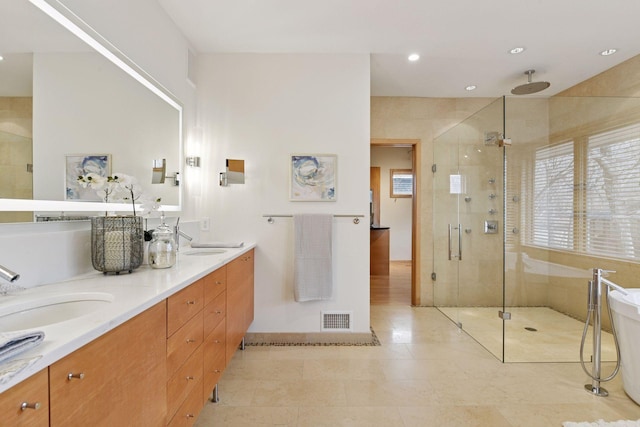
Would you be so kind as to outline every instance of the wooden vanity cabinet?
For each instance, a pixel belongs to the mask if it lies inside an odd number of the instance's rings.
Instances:
[[[203,405],[201,400],[198,408],[190,404],[186,406],[185,401],[194,393],[201,397],[203,384],[203,321],[204,289],[205,278],[195,282],[167,299],[167,373],[166,396],[168,420],[169,425],[190,425],[194,423]]]
[[[227,308],[226,331],[226,357],[227,363],[230,361],[245,335],[247,330],[254,319],[254,251],[253,249],[227,264]]]
[[[164,390],[166,386],[166,304],[162,302],[152,307],[104,335],[77,350],[49,367],[50,426],[110,426],[139,425],[158,426],[166,424],[166,400],[158,397],[158,390]]]
[[[203,363],[204,377],[202,402],[204,402],[208,399],[218,382],[226,365],[226,345],[227,285],[227,270],[225,265],[207,276],[204,283],[205,304],[204,313],[204,347],[203,351],[204,355]]]
[[[254,251],[252,250],[222,267],[56,362],[33,376],[0,394],[1,425],[21,426],[163,426],[190,426],[194,424],[205,402],[218,382],[227,364],[232,358],[254,317]],[[39,409],[21,409],[22,401],[30,405],[39,403]]]
[[[0,414],[2,414],[0,424],[9,426],[22,427],[45,427],[49,425],[48,369],[44,369],[19,384],[0,394]]]

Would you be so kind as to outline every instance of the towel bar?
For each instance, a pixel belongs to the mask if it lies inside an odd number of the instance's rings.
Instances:
[[[269,219],[267,219],[268,224],[272,224],[275,222],[274,218],[279,217],[286,218],[290,218],[294,216],[291,214],[278,214],[266,215],[266,214],[262,216]],[[333,214],[334,218],[337,217],[352,217],[353,219],[353,224],[357,224],[361,223],[359,218],[364,218],[364,215],[359,215]]]

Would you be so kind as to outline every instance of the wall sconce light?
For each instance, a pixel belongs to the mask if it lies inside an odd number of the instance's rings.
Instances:
[[[200,157],[198,156],[188,156],[190,157],[186,157],[186,164],[187,166],[196,167],[200,167]]]
[[[226,159],[226,172],[220,172],[220,186],[227,186],[231,184],[244,184],[244,160]]]

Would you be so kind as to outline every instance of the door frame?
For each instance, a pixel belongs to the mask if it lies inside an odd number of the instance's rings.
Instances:
[[[413,152],[412,159],[413,180],[412,199],[412,220],[411,243],[411,306],[421,306],[421,255],[420,235],[421,223],[420,219],[421,203],[419,195],[421,194],[421,179],[422,175],[421,166],[421,139],[400,139],[370,138],[370,146],[403,147],[411,147]]]

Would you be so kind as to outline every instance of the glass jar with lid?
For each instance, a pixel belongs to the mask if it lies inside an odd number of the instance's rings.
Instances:
[[[159,269],[172,267],[176,261],[177,247],[173,231],[164,221],[164,215],[162,215],[161,224],[152,232],[152,239],[149,245],[149,265],[153,268]]]

